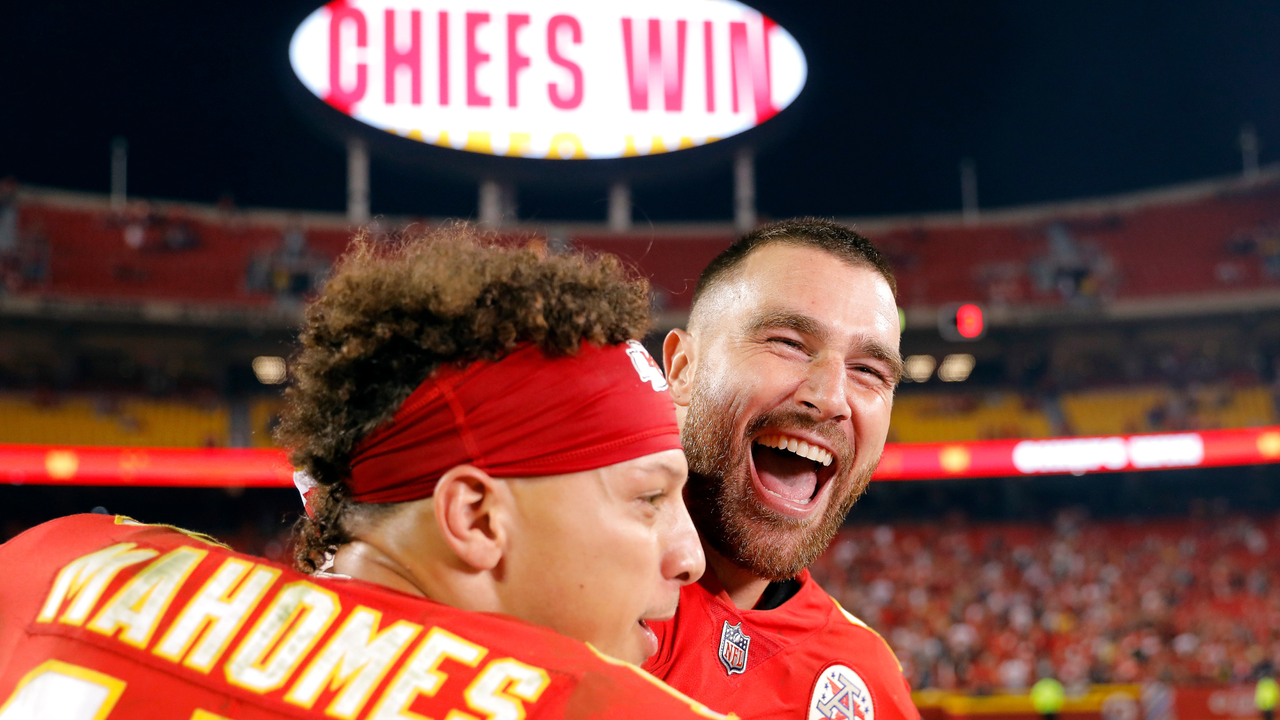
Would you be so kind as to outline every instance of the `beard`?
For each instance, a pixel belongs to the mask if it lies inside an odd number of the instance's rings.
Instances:
[[[746,421],[743,436],[735,436],[742,410],[727,393],[695,386],[680,437],[690,466],[685,502],[703,541],[729,561],[759,577],[774,581],[792,579],[810,565],[828,546],[857,498],[863,493],[879,460],[878,455],[860,469],[854,466],[854,452],[845,433],[800,411],[777,409],[760,413]],[[826,481],[832,486],[825,510],[815,518],[805,520],[782,516],[763,504],[755,493],[751,475],[751,437],[764,428],[781,431],[795,429],[817,434],[829,443],[838,464],[835,475]]]

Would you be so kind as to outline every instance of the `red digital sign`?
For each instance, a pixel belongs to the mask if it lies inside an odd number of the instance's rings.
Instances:
[[[938,310],[937,322],[940,335],[946,340],[954,342],[964,342],[978,340],[985,336],[987,328],[987,320],[985,312],[981,305],[974,303],[947,304]]]
[[[964,304],[957,309],[955,320],[957,332],[963,337],[969,339],[975,339],[981,337],[985,331],[983,312],[977,304]]]

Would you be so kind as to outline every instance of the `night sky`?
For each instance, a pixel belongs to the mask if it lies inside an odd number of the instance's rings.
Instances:
[[[751,4],[792,32],[807,55],[810,76],[801,100],[773,123],[787,122],[785,136],[770,138],[758,158],[758,204],[762,215],[863,215],[957,209],[960,201],[957,164],[967,156],[976,162],[983,208],[1092,196],[1240,172],[1237,138],[1242,122],[1257,126],[1263,163],[1280,160],[1280,2],[1259,0],[1141,1],[1134,0],[837,2],[757,0]],[[0,173],[26,183],[99,192],[108,190],[110,139],[120,134],[130,141],[130,194],[205,202],[229,195],[240,205],[342,211],[346,199],[344,150],[289,102],[288,40],[296,26],[318,3],[227,0],[211,3],[76,2],[42,0],[6,5],[0,27]],[[374,158],[371,202],[375,213],[472,216],[476,205],[475,182],[439,167],[430,172]],[[636,211],[639,220],[727,220],[732,213],[730,166],[723,158],[704,167],[636,183]],[[550,187],[526,181],[517,187],[522,218],[603,220],[607,190],[600,183]]]

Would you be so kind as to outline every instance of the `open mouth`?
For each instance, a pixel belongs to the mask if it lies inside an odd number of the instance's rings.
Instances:
[[[655,654],[659,649],[659,642],[654,631],[644,619],[639,619],[637,623],[641,630],[642,636],[642,650],[647,658]]]
[[[825,448],[788,435],[777,433],[767,433],[756,438],[752,444],[751,451],[755,473],[760,485],[765,492],[791,505],[801,506],[800,510],[814,502],[827,482],[835,473],[837,464],[833,453]]]

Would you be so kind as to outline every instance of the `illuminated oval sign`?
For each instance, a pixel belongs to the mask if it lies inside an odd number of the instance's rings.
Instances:
[[[733,0],[633,0],[622,2],[591,0],[446,1],[416,0],[335,0],[312,13],[295,32],[290,45],[291,66],[306,87],[331,106],[370,126],[421,142],[491,155],[560,159],[594,159],[649,155],[702,145],[740,133],[762,123],[789,105],[801,91],[807,74],[804,55],[792,35],[760,13]]]

